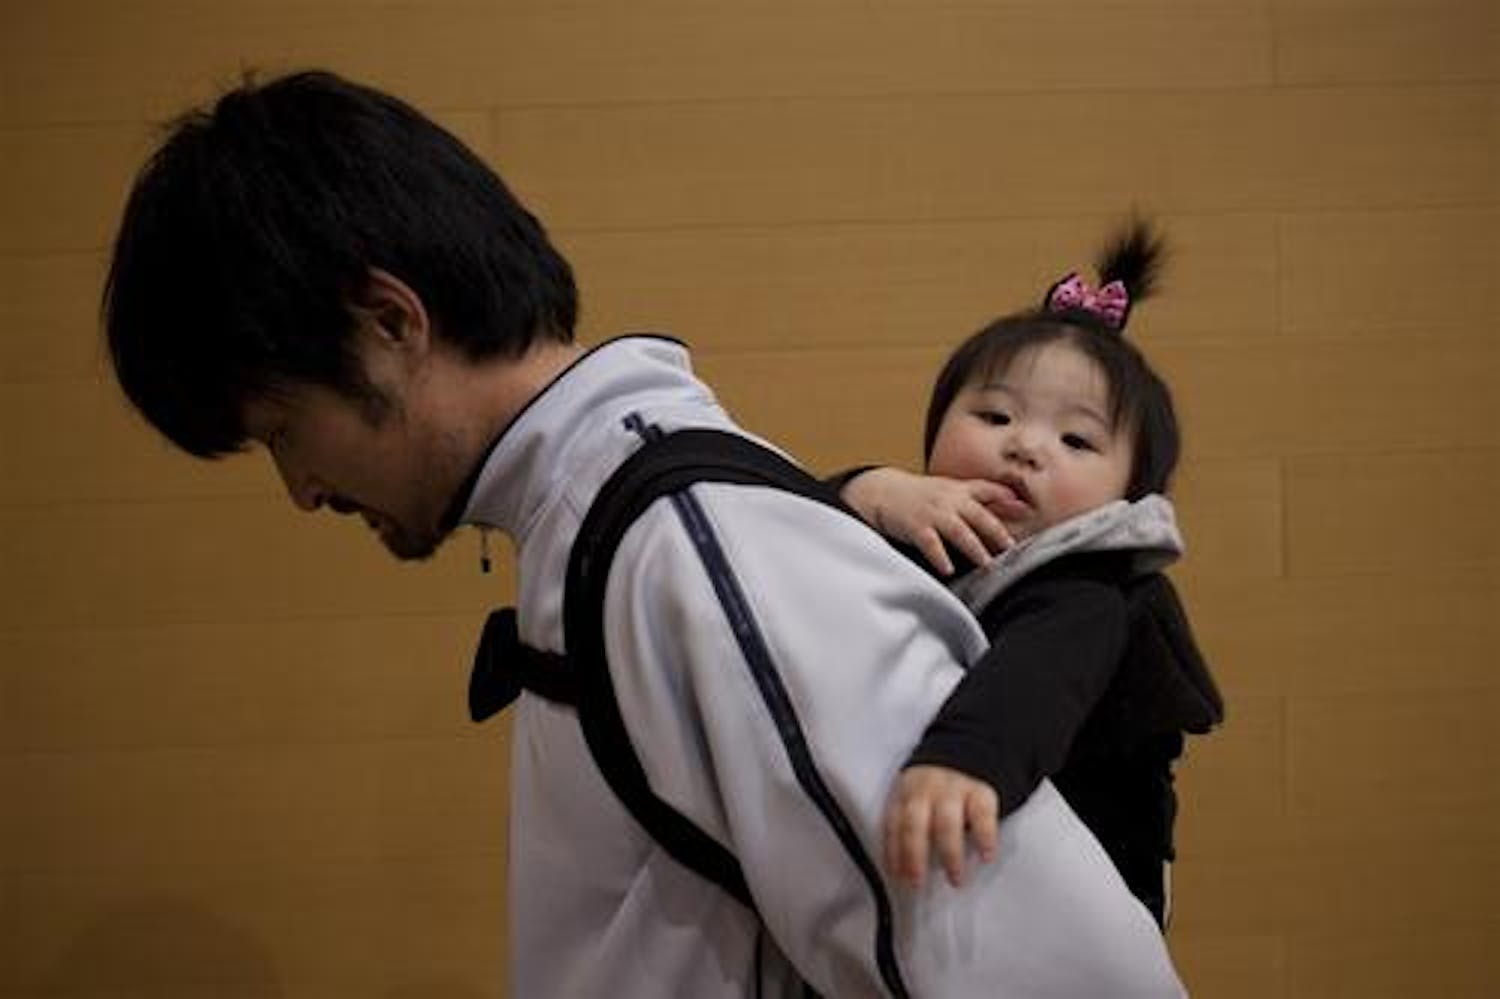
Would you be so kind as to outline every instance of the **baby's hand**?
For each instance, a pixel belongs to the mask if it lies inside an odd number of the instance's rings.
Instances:
[[[886,867],[894,876],[920,887],[929,863],[929,850],[934,850],[950,884],[959,888],[963,879],[966,828],[983,863],[991,861],[998,849],[999,798],[993,787],[985,782],[945,767],[918,765],[909,767],[901,773],[886,812],[884,830]]]
[[[840,495],[864,520],[883,533],[915,546],[940,573],[951,576],[955,569],[943,543],[945,538],[977,566],[987,565],[992,555],[1008,548],[1013,540],[1002,522],[986,504],[1006,496],[1004,488],[985,480],[963,480],[913,474],[897,468],[879,467],[860,474],[845,484]]]

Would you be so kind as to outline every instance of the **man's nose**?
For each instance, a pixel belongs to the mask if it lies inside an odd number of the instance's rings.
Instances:
[[[297,508],[306,512],[314,512],[324,505],[329,496],[329,492],[311,476],[290,467],[278,457],[274,457],[274,463],[288,493],[290,500]]]

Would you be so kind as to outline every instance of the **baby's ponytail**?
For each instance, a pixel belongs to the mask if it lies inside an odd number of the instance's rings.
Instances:
[[[1165,255],[1165,244],[1160,232],[1150,223],[1135,216],[1107,242],[1097,259],[1097,267],[1102,285],[1118,280],[1125,288],[1132,305],[1137,304],[1157,292],[1161,269]]]
[[[1148,222],[1135,217],[1106,244],[1098,259],[1097,266],[1101,283],[1097,289],[1093,288],[1076,272],[1070,273],[1051,287],[1043,301],[1042,311],[1088,326],[1123,334],[1132,307],[1155,292],[1162,261],[1165,255],[1163,239]]]

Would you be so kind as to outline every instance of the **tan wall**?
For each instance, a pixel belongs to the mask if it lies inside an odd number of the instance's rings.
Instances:
[[[1094,0],[1080,3],[863,0],[480,2],[4,0],[0,13],[0,997],[504,997],[504,777],[501,732],[468,727],[462,704],[469,649],[484,608],[509,596],[509,577],[479,577],[476,541],[461,536],[428,568],[391,565],[358,528],[295,515],[261,459],[203,467],[168,452],[125,410],[103,370],[94,320],[105,248],[152,122],[254,67],[325,65],[394,90],[433,112],[491,158],[548,221],[582,274],[588,342],[631,325],[679,332],[740,417],[822,469],[861,460],[912,461],[927,378],[947,347],[991,314],[1025,304],[1060,271],[1083,263],[1105,225],[1133,202],[1160,214],[1180,244],[1165,297],[1140,312],[1133,330],[1176,385],[1190,441],[1178,497],[1193,550],[1178,575],[1231,702],[1231,722],[1186,765],[1175,953],[1196,994],[1214,997],[1481,997],[1500,983],[1500,830],[1497,534],[1484,516],[1500,496],[1496,302],[1500,56],[1494,0]]]

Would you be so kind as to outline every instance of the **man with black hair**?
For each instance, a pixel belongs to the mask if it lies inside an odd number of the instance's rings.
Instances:
[[[653,792],[736,858],[750,896],[742,901],[678,862],[643,830],[601,778],[572,709],[528,694],[515,705],[511,788],[512,991],[518,996],[715,997],[825,995],[1171,996],[1181,991],[1158,932],[1092,837],[1047,783],[1005,823],[1000,854],[963,889],[898,887],[878,870],[881,810],[899,765],[984,639],[962,605],[854,519],[825,505],[774,488],[705,482],[651,505],[624,535],[609,576],[602,622],[618,711]],[[685,347],[664,337],[623,337],[586,352],[572,341],[577,297],[569,266],[492,170],[439,127],[394,97],[320,72],[236,88],[208,110],[181,118],[135,182],[115,247],[103,313],[121,387],[154,426],[187,452],[208,458],[263,444],[299,508],[361,515],[398,558],[425,558],[462,523],[505,532],[517,546],[519,638],[533,648],[563,653],[562,584],[575,534],[600,485],[650,437],[692,427],[742,432],[691,372]]]

